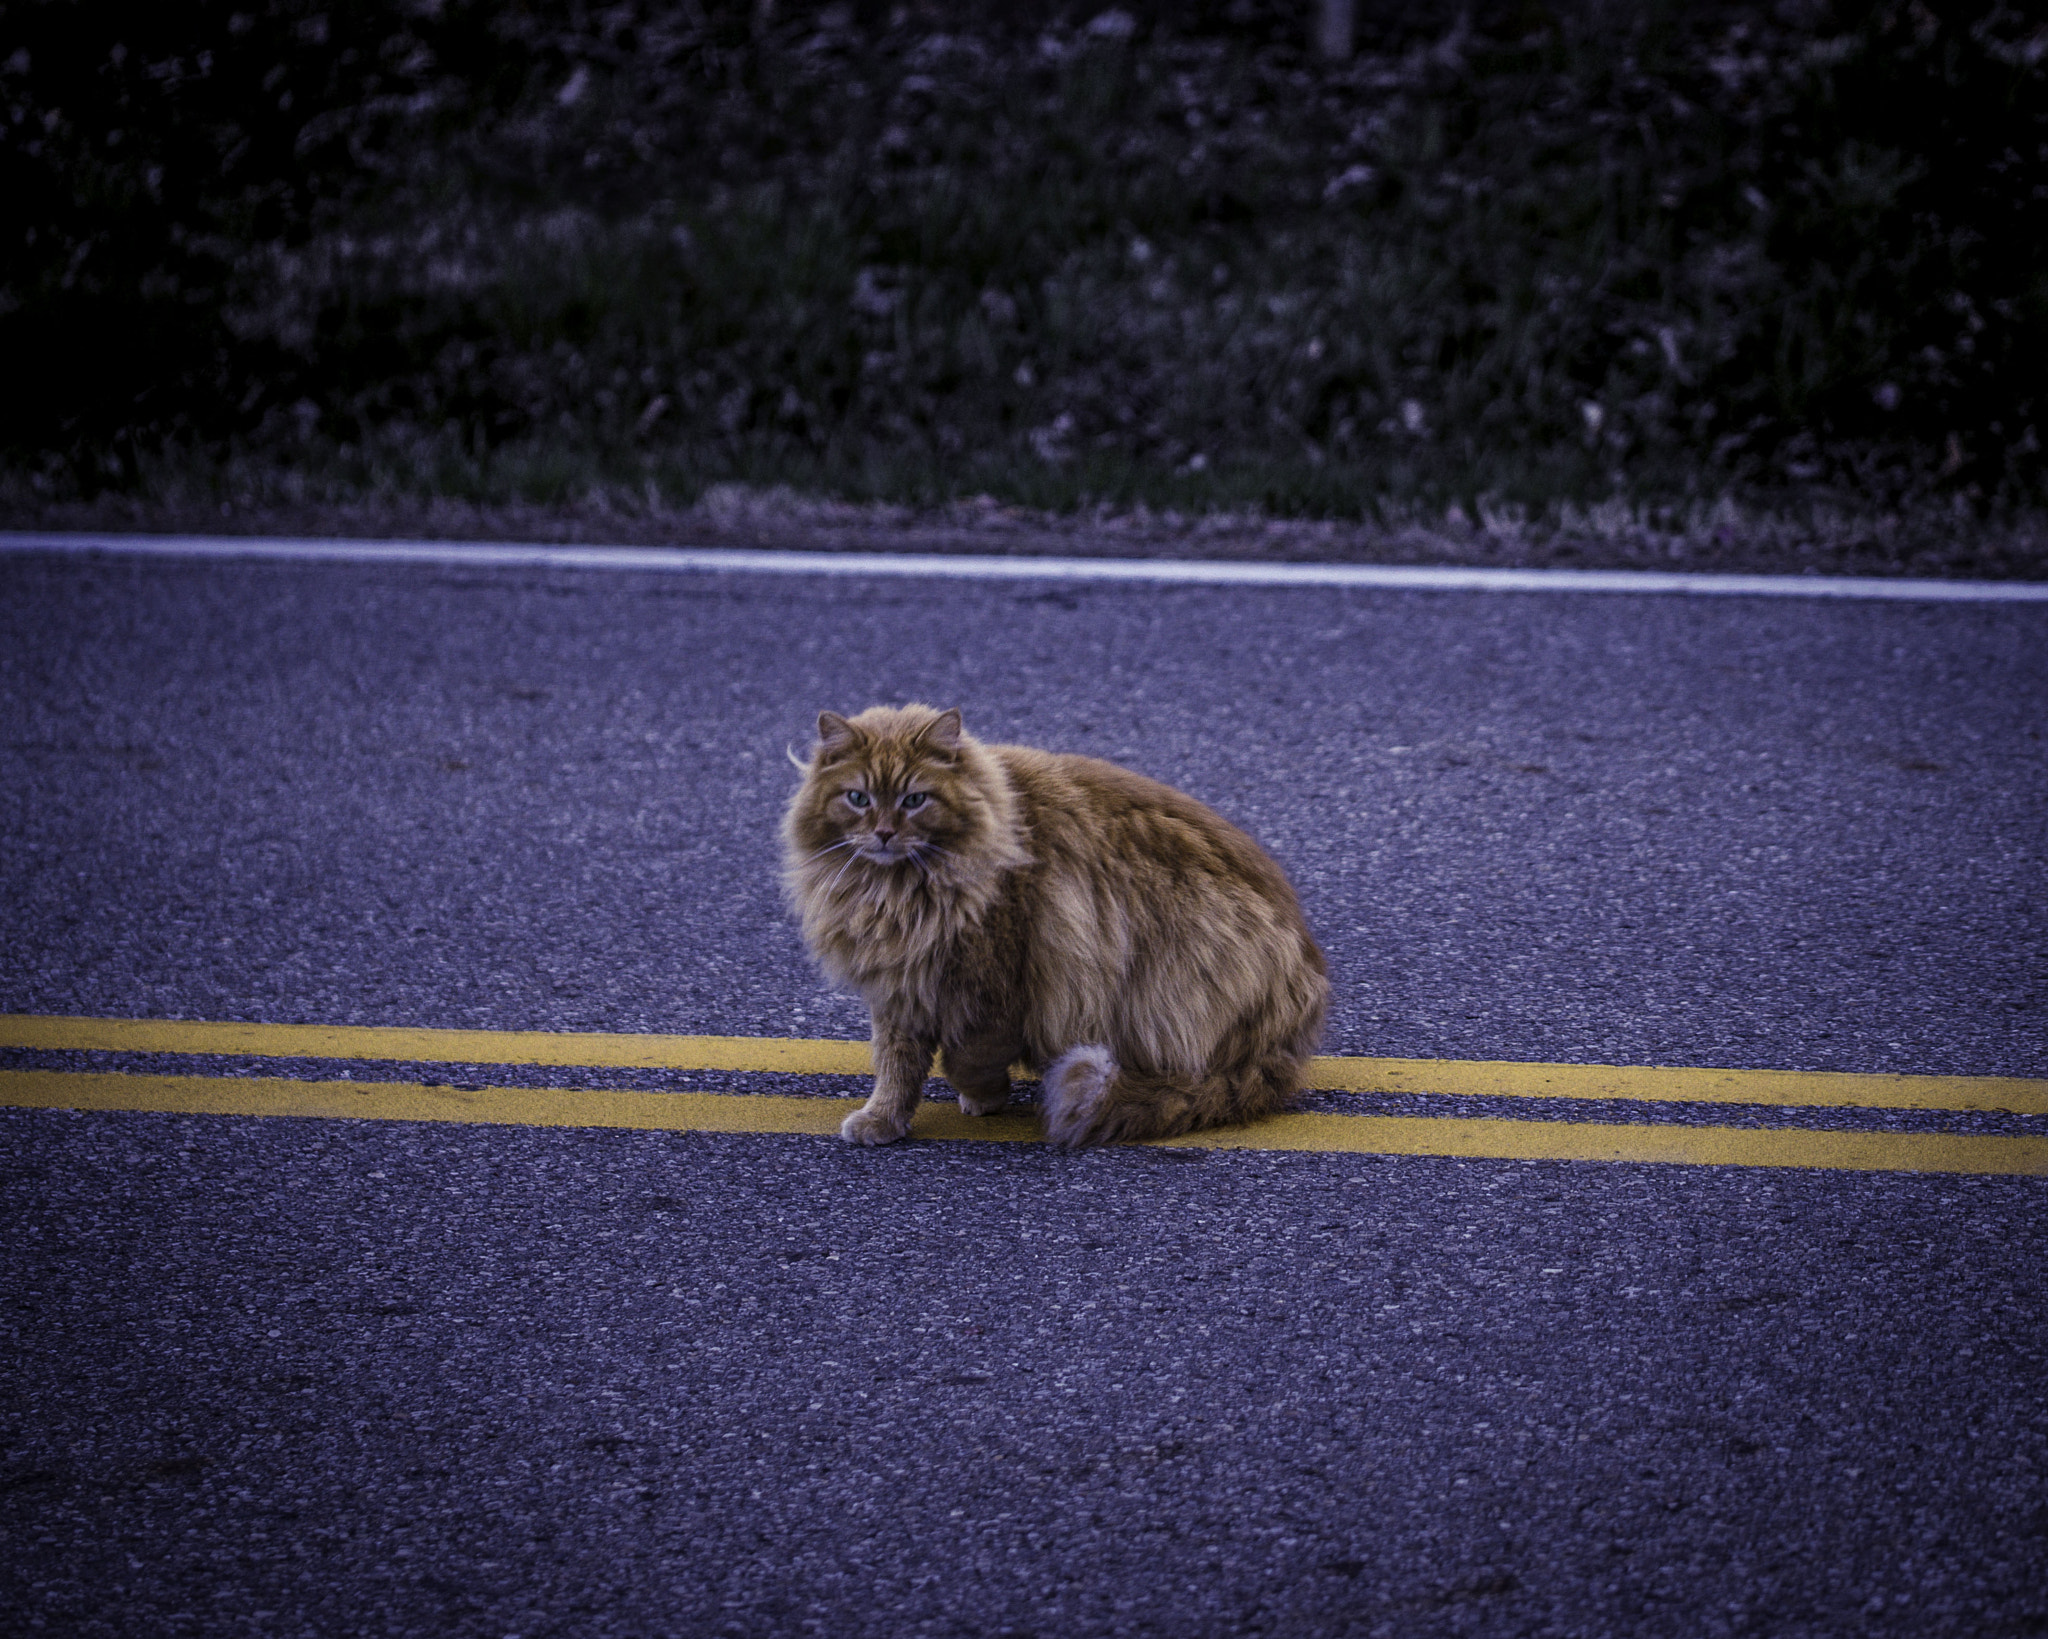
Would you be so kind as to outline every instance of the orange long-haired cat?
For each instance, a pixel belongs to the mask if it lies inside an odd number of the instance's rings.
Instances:
[[[846,1141],[882,1145],[905,1137],[935,1051],[968,1114],[992,1114],[1010,1100],[1009,1066],[1018,1059],[1044,1073],[1044,1125],[1053,1141],[1070,1145],[1165,1136],[1269,1114],[1293,1096],[1322,1029],[1328,997],[1327,968],[1283,871],[1245,834],[1187,795],[1103,760],[979,742],[964,731],[960,712],[912,705],[819,716],[817,740],[784,820],[785,880],[809,945],[830,976],[859,990],[870,1007],[876,1076],[872,1097],[841,1126]]]

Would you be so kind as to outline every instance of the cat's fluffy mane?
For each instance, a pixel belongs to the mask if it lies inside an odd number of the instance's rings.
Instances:
[[[827,712],[784,821],[785,881],[808,943],[829,975],[863,993],[874,1021],[876,1095],[845,1124],[848,1139],[886,1143],[905,1134],[935,1048],[970,1113],[986,1113],[1008,1101],[1008,1066],[1017,1058],[1045,1072],[1047,1131],[1062,1143],[1157,1136],[1263,1115],[1291,1098],[1320,1031],[1328,995],[1325,967],[1283,873],[1249,837],[1186,795],[1107,762],[975,741],[954,713],[918,705],[870,709],[850,719]]]
[[[831,978],[867,993],[871,986],[916,974],[936,983],[934,959],[984,915],[1001,890],[1005,873],[1030,863],[1017,796],[990,750],[961,731],[959,716],[911,706],[888,721],[875,709],[849,721],[826,713],[800,788],[785,817],[786,885],[802,916],[803,936]],[[893,868],[874,868],[849,855],[845,828],[833,816],[834,776],[852,773],[879,790],[901,790],[914,781],[933,793],[945,816],[920,855]]]

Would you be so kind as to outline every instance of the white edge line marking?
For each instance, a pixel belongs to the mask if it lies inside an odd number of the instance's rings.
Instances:
[[[462,566],[948,578],[1002,581],[1049,581],[1453,591],[1582,592],[1819,598],[1935,602],[2048,603],[2048,583],[1704,573],[1213,561],[1200,560],[855,553],[425,541],[0,532],[0,551],[359,563],[411,563]]]

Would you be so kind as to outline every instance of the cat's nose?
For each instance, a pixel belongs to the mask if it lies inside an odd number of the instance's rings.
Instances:
[[[892,829],[877,828],[875,834],[879,842],[885,847],[889,844],[896,832]]]

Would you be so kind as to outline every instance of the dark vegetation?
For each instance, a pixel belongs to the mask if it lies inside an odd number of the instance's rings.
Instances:
[[[1546,520],[1604,503],[1647,521],[1727,504],[2011,522],[2048,501],[2048,31],[2036,10],[1984,0],[1762,4],[1361,4],[1361,53],[1341,67],[1308,56],[1305,2],[1190,0],[1113,8],[642,1],[615,5],[247,0],[122,8],[14,0],[0,6],[1,483],[13,514],[100,495],[343,502],[373,494],[553,503],[599,494],[686,503],[719,482],[929,506],[979,494],[1053,511],[1093,502],[1313,518]]]

